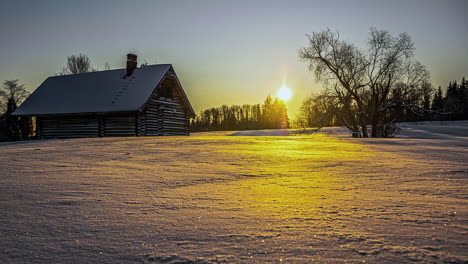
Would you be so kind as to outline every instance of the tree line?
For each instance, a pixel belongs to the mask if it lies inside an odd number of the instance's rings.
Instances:
[[[249,130],[264,129],[285,128],[289,128],[289,119],[285,102],[277,98],[273,99],[271,96],[267,96],[263,104],[257,104],[251,105],[247,104],[241,105],[224,105],[220,107],[207,109],[199,112],[191,122],[191,132],[208,131],[231,130]]]
[[[468,120],[468,81],[463,77],[462,81],[458,84],[457,81],[450,82],[446,90],[445,96],[444,97],[440,86],[434,94],[432,105],[432,110],[437,111],[444,111],[447,118],[451,120]]]
[[[460,83],[456,81],[450,82],[445,91],[439,86],[438,89],[434,89],[428,82],[420,89],[414,89],[404,97],[398,89],[389,100],[394,103],[388,107],[393,107],[394,122],[433,121],[462,120],[468,120],[468,82],[464,77]],[[322,92],[317,94],[313,94],[307,97],[301,104],[298,115],[295,121],[295,126],[300,127],[344,126],[345,124],[340,117],[333,112],[333,106],[327,92]]]

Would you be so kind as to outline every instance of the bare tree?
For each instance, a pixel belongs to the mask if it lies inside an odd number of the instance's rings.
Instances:
[[[18,140],[22,138],[29,138],[31,130],[31,120],[29,117],[25,117],[19,118],[11,115],[16,109],[27,97],[29,93],[22,84],[18,84],[19,80],[5,80],[3,83],[2,89],[0,89],[0,109],[2,113],[5,113],[6,119],[6,133],[8,140]]]
[[[28,97],[29,93],[22,84],[18,84],[19,80],[5,80],[3,83],[2,89],[0,89],[0,109],[1,113],[6,113],[9,107],[10,111],[14,111],[18,105],[19,105]]]
[[[65,66],[60,73],[61,75],[74,74],[86,72],[91,72],[96,71],[98,70],[92,67],[91,60],[84,54],[79,53],[81,54],[77,55],[79,56],[73,55],[67,57],[67,62]]]
[[[321,94],[312,94],[306,98],[305,98],[300,107],[298,115],[296,119],[296,126],[303,128],[314,127],[321,127],[331,125],[333,125],[332,121],[329,114],[333,106],[331,98],[330,99],[325,90]]]
[[[405,83],[409,90],[415,89],[428,79],[428,73],[424,66],[412,60],[414,45],[409,36],[405,32],[395,37],[382,30],[371,29],[367,49],[360,49],[348,42],[340,39],[339,33],[328,29],[308,36],[308,46],[299,50],[299,55],[302,60],[308,62],[310,70],[314,72],[318,80],[326,84],[330,94],[336,101],[335,113],[352,132],[362,132],[363,137],[369,137],[368,125],[370,125],[372,137],[383,137],[388,136],[386,131],[392,130],[393,122],[391,97],[393,89],[400,83]]]

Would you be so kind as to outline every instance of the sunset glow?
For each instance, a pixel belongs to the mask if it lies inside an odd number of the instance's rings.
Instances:
[[[277,95],[281,100],[287,101],[291,98],[292,94],[292,93],[291,89],[285,86],[284,86],[280,88]]]

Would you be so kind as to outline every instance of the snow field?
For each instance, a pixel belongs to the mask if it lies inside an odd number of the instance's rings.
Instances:
[[[5,263],[333,263],[339,262],[374,263],[418,262],[425,263],[468,263],[468,174],[466,150],[468,143],[466,122],[453,122],[441,128],[433,124],[407,124],[400,139],[352,139],[336,130],[305,136],[230,136],[223,132],[201,133],[188,137],[106,138],[34,141],[1,144],[0,152],[0,262]]]

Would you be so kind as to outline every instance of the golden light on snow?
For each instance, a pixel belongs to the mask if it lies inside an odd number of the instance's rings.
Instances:
[[[13,252],[18,247],[27,246],[31,253],[21,255],[23,262],[32,262],[38,257],[49,263],[57,259],[42,252],[43,248],[56,246],[48,234],[66,234],[70,241],[86,240],[101,247],[96,253],[110,262],[120,262],[122,255],[105,249],[117,249],[137,257],[142,252],[158,252],[158,248],[165,248],[164,252],[135,258],[141,262],[153,262],[159,258],[168,262],[191,262],[192,252],[203,252],[196,258],[211,260],[213,255],[219,254],[220,262],[234,262],[247,257],[256,263],[297,263],[316,262],[312,259],[335,253],[334,262],[345,262],[348,258],[374,263],[395,261],[405,263],[415,255],[423,262],[433,262],[435,256],[441,261],[462,263],[466,258],[466,234],[459,229],[466,229],[466,201],[453,196],[466,193],[464,182],[465,164],[458,159],[466,144],[454,137],[448,147],[446,139],[390,139],[373,143],[351,138],[348,132],[334,129],[310,135],[264,136],[247,131],[243,136],[231,136],[233,131],[204,132],[185,137],[97,138],[80,139],[71,141],[37,142],[2,146],[0,168],[0,175],[12,175],[0,178],[0,211],[7,212],[0,227],[2,233],[6,222],[10,229],[27,232],[37,215],[71,220],[69,226],[60,221],[36,225],[34,231],[45,236],[36,236],[32,243],[29,236],[19,236],[14,232],[3,232],[0,245]],[[79,250],[71,262],[95,262],[96,255],[62,242],[59,257],[72,250]],[[37,178],[37,173],[24,165],[25,161],[41,172],[41,181],[34,181],[36,188],[19,188],[23,182]],[[436,255],[427,255],[419,249],[428,245],[436,249]],[[425,151],[424,155],[414,154],[414,144]],[[69,212],[70,206],[87,214]],[[80,227],[76,232],[70,232],[70,224]],[[5,261],[17,260],[12,253]],[[69,154],[79,147],[80,155]],[[162,232],[149,236],[155,229]],[[28,222],[17,223],[18,218]],[[23,198],[12,199],[20,194]],[[423,128],[418,124],[414,130]],[[19,155],[25,159],[12,158]],[[133,244],[130,249],[122,247]]]
[[[282,86],[279,90],[277,96],[282,100],[287,101],[291,98],[292,94],[292,90],[289,88],[285,86]]]

